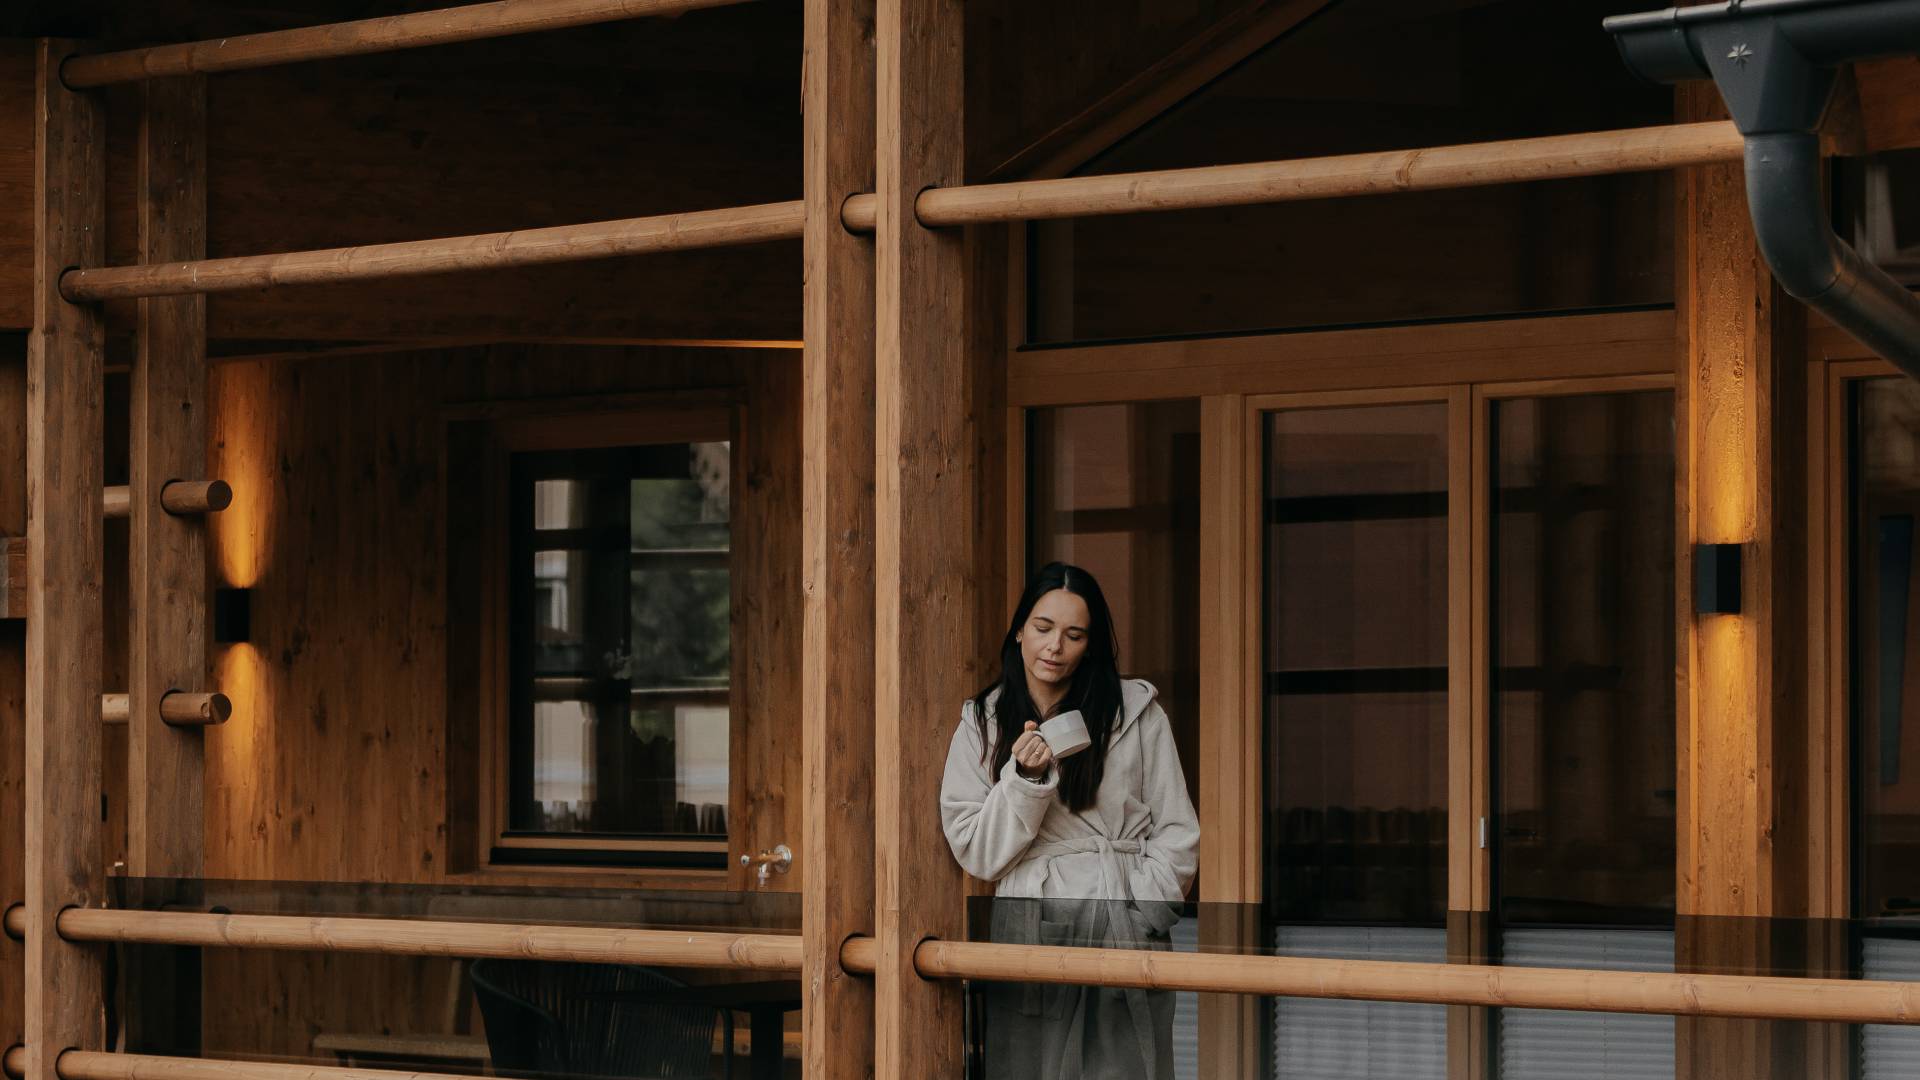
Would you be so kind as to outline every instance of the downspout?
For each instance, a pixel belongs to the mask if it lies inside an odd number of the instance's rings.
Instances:
[[[1760,249],[1781,286],[1914,378],[1920,379],[1920,298],[1865,259],[1833,231],[1826,207],[1818,128],[1843,64],[1860,59],[1920,52],[1920,0],[1729,0],[1605,19],[1628,67],[1643,78],[1662,83],[1712,77],[1745,141],[1745,176],[1750,212]]]

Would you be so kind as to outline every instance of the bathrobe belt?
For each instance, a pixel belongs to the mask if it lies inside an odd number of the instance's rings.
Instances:
[[[1122,857],[1143,855],[1144,845],[1140,840],[1113,840],[1097,834],[1035,843],[1028,848],[1028,858],[1039,858],[1050,864],[1053,859],[1067,855],[1098,854],[1101,879],[1100,897],[1094,904],[1096,913],[1093,940],[1103,948],[1138,948],[1145,945],[1128,914],[1135,901],[1128,869]],[[1151,1072],[1157,1049],[1148,992],[1134,987],[1113,991],[1124,998],[1147,1070]]]

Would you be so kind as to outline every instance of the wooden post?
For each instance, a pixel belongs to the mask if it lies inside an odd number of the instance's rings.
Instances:
[[[803,1052],[806,1077],[824,1080],[862,1080],[873,1075],[875,993],[872,979],[849,974],[841,965],[841,946],[849,937],[874,933],[874,793],[873,714],[874,254],[872,242],[840,227],[841,206],[851,194],[872,190],[874,113],[873,0],[806,0],[803,98],[805,200],[803,538],[805,569],[802,690],[804,783],[801,858],[803,920]]]
[[[129,578],[133,626],[129,656],[128,871],[135,877],[197,877],[202,869],[202,734],[163,722],[160,704],[170,691],[199,691],[208,677],[206,519],[165,513],[159,499],[170,481],[203,477],[206,470],[206,300],[201,295],[138,300],[137,352],[132,372]],[[138,147],[139,180],[136,190],[141,263],[192,261],[205,257],[205,80],[182,78],[148,81]]]
[[[959,986],[922,980],[914,970],[914,949],[923,939],[959,940],[965,933],[964,879],[944,840],[937,809],[945,752],[969,687],[964,659],[974,652],[974,450],[975,398],[965,324],[968,264],[962,232],[926,229],[915,216],[915,198],[928,187],[957,185],[963,178],[963,5],[956,0],[880,0],[877,7],[876,430],[876,909],[878,948],[875,1076],[883,1080],[948,1080],[962,1069],[962,994]]]
[[[28,1080],[55,1080],[54,1057],[65,1048],[104,1050],[102,950],[63,941],[55,931],[54,919],[63,908],[97,906],[104,900],[100,853],[103,533],[102,527],[104,332],[99,308],[73,305],[61,297],[57,280],[64,267],[99,264],[104,255],[105,124],[98,100],[65,88],[57,73],[68,44],[44,40],[37,46],[34,325],[29,344],[27,438],[29,575],[26,654],[26,1039]]]
[[[1776,287],[1754,243],[1740,167],[1712,164],[1677,174],[1678,435],[1676,464],[1681,525],[1676,578],[1680,653],[1679,740],[1678,970],[1783,973],[1764,919],[1806,914],[1806,785],[1792,770],[1804,760],[1805,686],[1804,548],[1805,466],[1804,364],[1800,309]],[[1799,1075],[1789,1026],[1740,1021],[1688,1020],[1678,1024],[1678,1075],[1695,1079]],[[1701,543],[1743,544],[1742,612],[1732,615],[1694,614],[1693,545]],[[1714,87],[1698,83],[1678,92],[1682,120],[1704,120],[1723,115]]]
[[[1200,755],[1206,763],[1198,800],[1202,826],[1199,872],[1201,946],[1230,954],[1258,949],[1261,944],[1257,914],[1262,872],[1259,834],[1261,721],[1257,688],[1259,596],[1245,584],[1257,578],[1261,522],[1246,509],[1260,504],[1250,484],[1258,484],[1256,420],[1242,395],[1220,394],[1201,398],[1201,558],[1199,563]],[[1199,997],[1200,1075],[1207,1080],[1231,1080],[1260,1073],[1260,1000],[1246,996],[1206,994]]]

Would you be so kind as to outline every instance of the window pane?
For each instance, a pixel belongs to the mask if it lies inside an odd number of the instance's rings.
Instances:
[[[1098,579],[1115,617],[1123,673],[1151,681],[1170,720],[1190,793],[1198,793],[1198,637],[1199,407],[1193,400],[1136,404],[1033,409],[1028,445],[1030,570],[1057,559],[1084,567]]]
[[[1675,903],[1676,785],[1673,394],[1662,391],[1507,400],[1493,405],[1493,697],[1497,763],[1497,877],[1503,922],[1670,925]]]
[[[730,445],[714,442],[515,455],[512,463],[515,505],[516,629],[509,841],[530,834],[586,834],[613,840],[650,837],[723,837],[726,832],[730,739],[729,691],[731,660]]]
[[[1920,603],[1916,603],[1914,563],[1916,517],[1920,517],[1920,385],[1901,377],[1852,383],[1851,680],[1854,771],[1856,915],[1867,918],[1920,914],[1920,738],[1906,738],[1920,729],[1920,679],[1909,678],[1920,666]]]
[[[1030,341],[1057,342],[1286,328],[1671,303],[1672,293],[1670,173],[1655,171],[1524,184],[1043,222],[1030,228]],[[1103,174],[1391,150],[1672,123],[1672,92],[1634,80],[1600,26],[1603,15],[1645,10],[1641,0],[1500,0],[1467,4],[1445,0],[1346,0],[1332,4],[1079,171]]]
[[[1282,920],[1442,926],[1445,916],[1447,689],[1447,412],[1444,403],[1273,412],[1266,418],[1264,615],[1267,895]]]
[[[1504,400],[1492,405],[1492,695],[1496,769],[1494,835],[1499,948],[1503,964],[1671,972],[1674,960],[1676,785],[1673,396],[1663,391]],[[1578,1059],[1595,1080],[1653,1080],[1674,1075],[1675,1023],[1671,1017],[1532,1010],[1495,1011],[1498,1077],[1554,1076],[1558,1063]]]

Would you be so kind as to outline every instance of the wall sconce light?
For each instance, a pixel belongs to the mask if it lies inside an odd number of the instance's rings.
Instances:
[[[248,642],[250,634],[250,589],[222,587],[215,590],[213,605],[213,632],[215,642],[223,644]]]
[[[1741,588],[1743,545],[1731,543],[1695,545],[1694,582],[1696,615],[1739,614],[1742,606],[1742,592]]]

